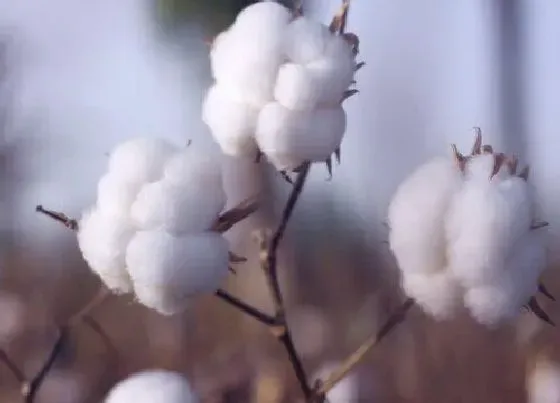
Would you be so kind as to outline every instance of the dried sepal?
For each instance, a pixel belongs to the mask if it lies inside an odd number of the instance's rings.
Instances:
[[[77,231],[79,226],[77,220],[69,217],[63,213],[45,209],[42,205],[36,205],[36,212],[46,215],[52,219],[61,223],[66,227],[72,230]]]
[[[482,146],[482,153],[485,154],[493,154],[494,152],[493,147],[490,145],[486,144]]]
[[[494,154],[494,163],[492,173],[490,177],[490,179],[494,177],[500,170],[505,162],[506,158],[505,154],[501,153],[496,153],[498,154]]]
[[[533,222],[530,228],[532,230],[536,230],[549,226],[549,223],[545,221],[537,221]]]
[[[517,156],[513,155],[508,157],[507,156],[505,163],[508,169],[509,174],[511,175],[515,175],[517,171],[518,161],[518,160]]]
[[[247,261],[248,260],[244,257],[238,255],[230,251],[229,252],[229,259],[230,263],[234,264],[243,263]]]
[[[325,160],[325,163],[327,170],[329,176],[328,176],[327,180],[331,180],[333,175],[332,174],[332,159],[333,158],[329,157]]]
[[[462,172],[464,172],[465,167],[467,160],[467,158],[461,154],[458,150],[457,146],[454,144],[452,144],[451,147],[453,157],[456,165],[458,169]]]
[[[349,89],[344,92],[341,101],[341,103],[348,99],[349,98],[355,95],[360,91],[356,89]]]
[[[344,0],[341,6],[338,11],[333,18],[329,26],[330,32],[335,33],[342,33],[345,27],[346,19],[349,7],[349,0]]]
[[[337,164],[341,165],[340,164],[341,160],[341,147],[338,147],[334,152],[335,160],[336,158]]]
[[[482,150],[482,132],[480,127],[476,127],[474,128],[475,132],[475,140],[473,146],[471,150],[471,154],[472,156],[481,154]]]
[[[366,63],[364,61],[356,63],[355,72],[359,71],[360,69],[364,67]]]
[[[528,180],[529,176],[530,169],[528,165],[527,164],[517,176],[521,178],[526,181]]]
[[[344,33],[343,35],[342,33],[342,38],[349,44],[352,50],[353,55],[356,56],[359,54],[359,48],[360,42],[359,38],[356,34],[352,33]]]
[[[538,291],[552,301],[556,302],[556,299],[547,289],[544,285],[543,283],[539,283],[538,287]]]
[[[250,198],[245,200],[240,203],[235,207],[221,214],[211,228],[211,230],[216,232],[223,233],[227,231],[237,223],[245,219],[256,211],[258,210],[259,205],[258,201],[254,198]]]
[[[286,171],[282,170],[281,172],[280,170],[280,174],[282,178],[283,179],[288,183],[292,185],[294,183],[292,179]]]
[[[542,308],[538,303],[538,302],[534,296],[533,295],[527,304],[527,308],[536,316],[543,321],[552,326],[555,326],[555,324],[549,316]]]

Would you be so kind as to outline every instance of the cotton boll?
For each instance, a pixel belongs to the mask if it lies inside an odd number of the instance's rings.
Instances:
[[[534,369],[528,374],[527,386],[528,403],[560,403],[560,366],[557,364],[541,358],[541,359],[537,361]]]
[[[318,162],[325,161],[340,145],[346,126],[346,119],[345,112],[341,107],[308,111],[292,111],[277,103],[270,103],[261,112],[257,126],[256,139],[260,149],[279,170],[294,169],[305,161]]]
[[[292,110],[304,110],[314,108],[318,101],[319,89],[316,81],[305,66],[293,63],[288,63],[281,66],[277,78],[274,95],[276,100],[283,106]]]
[[[205,123],[210,129],[214,139],[219,145],[224,153],[233,156],[255,156],[258,152],[254,138],[254,134],[258,115],[258,111],[252,107],[236,101],[230,96],[225,88],[219,85],[214,85],[207,93],[203,106],[202,118]]]
[[[86,212],[80,220],[77,237],[80,250],[84,258],[93,272],[97,274],[106,285],[115,292],[124,293],[131,291],[132,287],[129,277],[125,269],[125,249],[134,232],[133,227],[126,216],[120,216],[108,215],[97,209],[93,209]]]
[[[194,393],[188,381],[180,373],[163,370],[146,370],[132,375],[115,385],[109,392],[104,403],[198,403],[199,399]]]
[[[109,173],[103,176],[98,183],[97,198],[97,206],[103,213],[120,216],[128,214],[141,186],[141,183],[123,181],[118,175],[116,175]]]
[[[402,283],[405,294],[415,299],[416,303],[421,306],[424,311],[438,320],[443,320],[451,318],[455,313],[462,294],[461,289],[451,274],[445,271],[428,274],[415,274],[403,273]]]
[[[134,236],[127,248],[126,257],[127,268],[132,279],[136,296],[140,303],[165,315],[172,315],[180,312],[187,307],[189,298],[201,293],[213,292],[217,288],[228,272],[228,243],[220,234],[210,232],[179,237],[175,237],[165,231],[141,231]]]
[[[152,138],[139,138],[124,142],[116,147],[112,152],[109,159],[109,173],[114,176],[118,177],[123,181],[133,184],[139,184],[158,180],[162,174],[163,167],[169,157],[171,157],[178,149],[168,142],[162,139]]]
[[[320,58],[324,53],[328,42],[332,35],[326,26],[320,23],[316,22],[304,17],[299,17],[288,25],[284,42],[284,50],[288,58],[292,61],[299,64],[305,64]]]
[[[204,183],[200,182],[195,178],[185,177],[183,183],[170,183],[166,181],[161,181],[148,184],[142,188],[130,211],[131,218],[136,226],[143,230],[162,230],[177,235],[199,232],[208,230],[217,219],[220,212],[225,206],[225,194],[223,188],[214,186],[205,187]]]
[[[452,161],[446,158],[435,158],[416,169],[398,188],[390,203],[388,214],[388,224],[390,228],[389,241],[390,248],[395,256],[399,267],[404,273],[432,273],[442,269],[446,264],[446,243],[444,229],[444,215],[454,195],[459,189],[462,184],[461,174]]]
[[[446,231],[449,247],[448,257],[452,271],[466,286],[474,286],[497,280],[504,269],[507,256],[512,252],[513,246],[525,232],[529,230],[532,219],[533,208],[532,197],[524,181],[518,178],[509,178],[495,184],[487,179],[470,179],[456,196],[448,212],[446,226]]]

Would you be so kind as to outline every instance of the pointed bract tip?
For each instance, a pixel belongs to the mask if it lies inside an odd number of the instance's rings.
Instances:
[[[547,289],[542,283],[539,283],[538,287],[538,291],[552,301],[556,302],[556,299]]]
[[[538,302],[534,296],[532,296],[527,305],[531,312],[540,319],[548,324],[552,326],[555,326],[555,324],[549,316],[542,308],[538,303]]]
[[[522,178],[523,180],[528,181],[530,169],[529,165],[526,165],[518,175],[518,177]]]
[[[481,154],[482,148],[481,150],[482,144],[482,132],[480,128],[476,127],[474,128],[475,132],[475,140],[473,146],[471,150],[471,155],[477,155]]]

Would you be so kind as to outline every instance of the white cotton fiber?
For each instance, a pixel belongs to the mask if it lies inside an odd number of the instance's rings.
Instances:
[[[165,180],[151,183],[143,186],[135,202],[131,207],[130,214],[135,225],[142,230],[162,230],[177,235],[207,231],[217,219],[220,212],[225,206],[225,194],[221,187],[207,187],[201,182],[195,178],[186,177],[182,183],[171,183]]]
[[[439,320],[443,320],[451,318],[455,313],[460,301],[462,294],[462,290],[452,275],[447,271],[443,270],[435,273],[425,274],[419,274],[403,273],[402,284],[406,295],[415,299],[416,303],[428,314]]]
[[[106,403],[198,403],[199,399],[194,393],[187,379],[177,372],[162,370],[145,370],[147,371],[138,372],[119,382],[110,390],[104,401]]]
[[[505,268],[506,260],[514,245],[530,228],[533,210],[530,189],[524,181],[516,177],[491,181],[485,171],[481,170],[480,177],[473,177],[467,180],[460,192],[456,195],[448,213],[446,230],[449,251],[448,256],[451,269],[465,286],[474,286],[494,281]]]
[[[333,154],[336,149],[340,146],[346,126],[346,116],[343,107],[329,108],[307,111],[292,111],[277,103],[271,103],[262,109],[257,126],[256,138],[258,146],[267,156],[277,169],[282,170],[294,169],[306,161],[317,162],[324,161]]]
[[[507,258],[505,269],[500,275],[493,280],[467,290],[465,297],[465,305],[470,311],[472,316],[479,322],[486,325],[494,325],[517,316],[521,309],[537,291],[538,279],[546,266],[546,251],[542,237],[538,232],[529,232],[515,244],[511,254]]]
[[[405,273],[432,273],[443,269],[446,265],[446,243],[444,231],[444,214],[448,207],[453,196],[459,189],[462,183],[461,174],[449,158],[435,158],[416,169],[398,188],[389,206],[388,219],[388,224],[390,228],[389,243],[391,249],[396,258],[399,268]]]
[[[336,60],[332,59],[323,58],[306,65],[310,74],[315,81],[315,86],[318,90],[317,97],[317,102],[321,105],[335,105],[340,104],[344,93],[351,85],[354,75],[354,69],[353,65],[347,61]]]
[[[196,181],[197,185],[207,189],[212,189],[213,191],[223,195],[223,203],[225,203],[225,195],[223,189],[223,181],[221,161],[219,157],[202,153],[195,148],[189,147],[169,160],[164,169],[164,180],[171,184],[180,185],[187,183],[193,183],[190,181]]]
[[[91,268],[111,290],[121,293],[129,292],[132,288],[130,280],[125,268],[125,249],[134,232],[133,228],[127,216],[106,215],[96,209],[91,209],[84,214],[79,223],[79,230],[77,236],[79,248],[85,260]]]
[[[250,5],[243,9],[237,16],[234,25],[236,29],[246,30],[250,32],[256,29],[268,28],[272,30],[280,30],[285,28],[292,18],[291,12],[287,8],[275,1],[261,1]]]
[[[309,19],[305,17],[299,17],[289,24],[287,28],[284,40],[284,50],[288,58],[292,61],[299,64],[305,64],[311,62],[320,58],[323,54],[332,34],[325,25]]]
[[[177,148],[165,140],[156,138],[137,138],[120,144],[112,151],[109,160],[109,173],[113,176],[118,176],[120,180],[136,184],[154,181],[159,179],[162,174],[164,165],[169,157],[177,152]]]
[[[122,179],[118,175],[107,173],[99,180],[97,191],[97,206],[103,213],[120,216],[128,215],[131,207],[142,185],[141,183],[133,182],[129,182]]]
[[[314,108],[318,102],[320,91],[319,82],[314,78],[306,67],[299,64],[291,63],[286,63],[280,67],[276,83],[274,96],[277,102],[288,109],[295,110],[308,110]]]
[[[219,234],[210,232],[179,237],[175,237],[163,231],[141,231],[135,235],[128,246],[126,256],[126,264],[134,285],[134,290],[137,298],[140,303],[165,315],[170,315],[181,312],[188,306],[189,298],[201,293],[213,292],[218,287],[228,272],[228,242]]]
[[[208,92],[204,101],[202,116],[205,123],[210,129],[214,139],[221,148],[224,153],[233,156],[256,156],[257,150],[254,135],[258,114],[258,110],[243,103],[234,100],[230,95],[226,89],[219,85],[214,85]]]

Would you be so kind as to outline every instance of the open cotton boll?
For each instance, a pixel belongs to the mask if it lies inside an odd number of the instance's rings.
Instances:
[[[135,373],[115,385],[109,392],[104,402],[107,403],[199,403],[199,399],[195,394],[192,389],[189,382],[180,373],[164,370],[148,370]]]
[[[403,289],[406,295],[415,299],[416,303],[421,306],[424,311],[438,320],[443,320],[451,318],[455,313],[462,295],[462,290],[452,275],[446,271],[439,271],[439,272],[427,274],[419,274],[403,273],[402,281]]]
[[[449,158],[438,157],[420,166],[407,178],[400,184],[390,203],[388,214],[389,236],[389,246],[396,258],[399,268],[405,273],[431,273],[442,269],[446,264],[446,243],[444,229],[444,215],[454,195],[459,189],[462,183],[461,173]]]
[[[320,89],[317,85],[318,81],[316,81],[305,66],[293,63],[286,63],[280,67],[276,83],[274,95],[276,101],[286,108],[293,110],[302,110],[311,109],[315,107],[318,101]]]
[[[287,57],[292,61],[299,64],[305,64],[320,58],[323,54],[331,36],[333,35],[326,26],[320,23],[304,17],[299,17],[290,23],[287,27],[284,42],[284,50]]]
[[[128,242],[134,234],[134,230],[127,216],[108,215],[96,209],[92,209],[84,213],[79,223],[79,228],[77,236],[79,248],[85,260],[91,268],[111,290],[121,293],[127,293],[133,288],[125,268],[125,252]]]
[[[122,179],[117,175],[110,173],[106,173],[100,180],[98,184],[97,197],[97,206],[103,213],[111,215],[127,215],[139,191],[142,184],[135,182],[129,182]]]
[[[140,303],[165,315],[177,314],[187,308],[189,302],[189,298],[202,293],[214,292],[228,273],[229,254],[227,241],[220,234],[207,232],[199,234],[176,237],[164,231],[139,231],[132,239],[128,246],[126,254],[126,264],[134,285],[134,290],[137,298]]]
[[[315,162],[325,161],[339,147],[343,137],[346,126],[346,116],[344,111],[341,107],[306,111],[292,111],[277,103],[269,103],[261,112],[257,126],[256,137],[257,143],[260,149],[279,170],[285,170],[294,169],[306,161]]]
[[[505,270],[500,277],[489,283],[469,289],[465,295],[465,306],[471,311],[471,315],[480,323],[491,326],[503,321],[516,317],[521,309],[537,291],[539,277],[546,267],[546,249],[541,235],[536,232],[530,232],[516,243],[512,253],[507,260]]]
[[[523,180],[518,178],[508,178],[501,182],[491,182],[487,179],[469,179],[455,197],[447,215],[446,229],[449,251],[448,256],[451,269],[465,286],[476,286],[499,278],[506,262],[506,258],[512,251],[514,245],[531,227],[533,209],[531,195],[528,188]]]
[[[527,382],[526,386],[527,390],[528,403],[560,403],[560,366],[556,363],[551,362],[547,359],[542,359],[542,358],[537,361],[535,366],[532,371],[528,374]]]
[[[224,153],[233,156],[255,156],[258,150],[254,138],[254,134],[256,126],[258,114],[258,110],[246,104],[236,101],[230,96],[225,88],[219,85],[214,85],[208,92],[204,101],[202,114],[203,120],[210,129],[214,139],[221,148]]]
[[[109,173],[120,178],[120,180],[138,184],[157,180],[161,177],[164,165],[168,159],[178,150],[175,146],[163,139],[157,138],[137,138],[125,142],[118,145],[111,153],[109,160]]]
[[[217,219],[226,202],[225,193],[222,187],[212,186],[199,182],[198,178],[192,178],[186,177],[182,183],[170,183],[165,180],[148,184],[142,188],[130,211],[131,218],[136,226],[142,230],[162,230],[177,235],[207,231]]]

